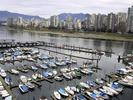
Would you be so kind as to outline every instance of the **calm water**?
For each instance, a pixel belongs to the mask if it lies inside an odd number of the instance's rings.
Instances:
[[[23,95],[19,92],[18,88],[12,90],[14,95],[16,95],[17,99],[18,100],[33,100],[33,96],[35,96],[36,100],[41,96],[47,96],[50,100],[50,96],[52,92],[60,87],[64,87],[68,85],[74,85],[80,82],[80,81],[84,81],[98,77],[105,77],[105,74],[108,74],[115,71],[117,69],[125,66],[122,62],[118,62],[117,57],[118,59],[118,55],[125,55],[125,54],[133,52],[133,42],[123,42],[109,41],[105,41],[90,39],[73,38],[63,37],[53,35],[38,33],[38,34],[27,32],[20,31],[14,30],[16,31],[7,30],[6,28],[2,27],[0,29],[0,40],[3,39],[14,39],[17,41],[21,41],[25,42],[28,41],[40,41],[53,42],[59,45],[64,44],[72,45],[77,46],[85,47],[95,49],[107,50],[115,52],[115,54],[105,54],[105,56],[102,56],[100,61],[98,63],[98,68],[99,66],[102,70],[99,71],[95,74],[91,76],[83,76],[82,79],[75,79],[71,81],[67,81],[65,80],[62,82],[56,82],[52,83],[52,84],[45,81],[41,82],[42,85],[44,85],[40,88],[36,88],[35,91],[31,91],[26,94],[23,94]],[[114,100],[133,100],[133,94],[132,96],[133,90],[131,89],[126,89],[125,94],[119,96],[115,98],[111,98]],[[76,55],[91,58],[92,56],[93,55],[83,53],[75,52],[71,52],[66,50],[62,50],[54,49],[52,50],[57,50],[64,53]],[[1,66],[6,69],[14,67],[14,65],[8,64],[1,65]],[[28,64],[27,63],[32,65],[34,63],[25,62],[25,61],[22,63],[17,62],[16,61],[15,66],[21,66],[24,63]],[[86,60],[74,58],[78,61],[78,64],[75,66],[79,66]],[[65,57],[63,56],[58,54],[52,53],[50,54],[56,56],[61,57]],[[15,81],[18,80],[18,77],[14,76],[13,80]],[[126,96],[128,95],[124,95],[128,93],[130,95]],[[34,72],[29,72],[30,74]],[[46,50],[45,53],[48,53]],[[95,64],[97,63],[94,60]],[[45,52],[43,51],[41,50],[41,52]],[[93,56],[96,57],[98,56]]]

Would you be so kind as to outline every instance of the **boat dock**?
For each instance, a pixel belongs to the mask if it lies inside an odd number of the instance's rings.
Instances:
[[[92,91],[102,87],[103,86],[108,85],[106,84],[110,82],[113,81],[118,81],[122,79],[122,78],[127,76],[131,74],[130,72],[125,75],[123,75],[119,74],[119,75],[117,73],[113,73],[109,75],[105,75],[109,78],[109,81],[108,81],[104,79],[102,79],[106,81],[104,82],[106,83],[102,84],[95,83],[99,85],[98,86],[89,88],[90,89],[86,89],[84,92],[80,93],[85,97],[88,99],[86,100],[93,100],[91,97],[86,94],[86,92],[92,92]],[[71,96],[65,99],[66,100],[71,100],[73,96]],[[117,75],[119,76],[116,78]],[[111,81],[110,80],[111,77]]]
[[[45,81],[43,80],[50,82],[48,83],[53,83],[53,81],[49,79],[43,77],[43,78],[36,80],[36,82],[38,82]]]
[[[33,83],[37,85],[39,87],[43,86],[41,84],[37,82],[32,80],[31,83]]]
[[[78,56],[73,55],[69,54],[63,53],[60,52],[47,49],[46,48],[36,47],[36,48],[44,50],[51,52],[58,53],[59,54],[68,56],[77,58],[89,60],[100,60],[100,58],[89,58]]]
[[[7,42],[6,40],[2,42],[0,42],[0,48],[7,48],[22,47],[29,47],[42,46],[55,48],[67,50],[75,51],[89,53],[100,55],[103,55],[103,53],[109,53],[114,54],[114,52],[110,51],[101,50],[97,50],[89,48],[82,47],[78,46],[80,47],[77,46],[67,45],[62,44],[64,45],[58,45],[54,43],[45,42],[43,41],[29,42],[16,42],[12,40],[13,41]]]

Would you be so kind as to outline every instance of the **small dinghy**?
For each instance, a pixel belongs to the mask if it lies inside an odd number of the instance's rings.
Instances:
[[[58,91],[60,94],[66,97],[68,97],[69,96],[67,92],[64,90],[66,89],[60,88],[59,87]]]
[[[61,100],[61,95],[56,91],[54,91],[54,95],[56,99]]]
[[[19,84],[19,89],[20,89],[22,93],[24,93],[28,92],[28,87],[27,86],[23,84]]]

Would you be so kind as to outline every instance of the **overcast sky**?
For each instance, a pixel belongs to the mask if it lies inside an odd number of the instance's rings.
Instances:
[[[52,15],[56,15],[62,13],[104,13],[106,14],[110,12],[115,12],[113,13],[122,12],[127,12],[128,7],[129,7],[133,5],[133,0],[0,0],[0,10],[4,10],[14,12],[25,14],[32,15],[38,15],[44,17],[48,17]]]

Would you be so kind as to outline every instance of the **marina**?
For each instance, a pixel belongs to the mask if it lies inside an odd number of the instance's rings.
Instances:
[[[0,47],[0,67],[1,65],[0,74],[0,80],[8,93],[8,98],[12,97],[13,98],[8,100],[38,100],[41,98],[46,98],[49,100],[75,100],[79,99],[88,100],[107,100],[105,99],[112,100],[116,100],[118,99],[123,100],[127,99],[128,100],[132,100],[132,91],[133,93],[132,86],[133,70],[132,47],[132,43],[126,47],[126,51],[122,52],[123,50],[121,46],[123,43],[120,42],[116,43],[114,47],[110,48],[110,41],[103,41],[99,45],[100,41],[86,40],[82,40],[78,39],[79,43],[84,43],[76,46],[77,42],[71,42],[77,40],[73,38],[65,38],[63,41],[60,37],[47,36],[46,34],[42,39],[38,38],[33,41],[40,41],[38,42],[25,42],[29,40],[29,38],[24,41],[18,41],[19,39],[15,38],[15,40],[11,39],[12,42],[17,45],[12,46],[8,44],[4,45]],[[5,100],[5,97],[0,96],[0,99]],[[119,49],[115,47],[119,45]],[[119,55],[120,57],[120,61],[118,61]],[[66,39],[70,39],[69,42]],[[7,44],[8,42],[3,41]],[[104,43],[106,44],[104,48]]]

